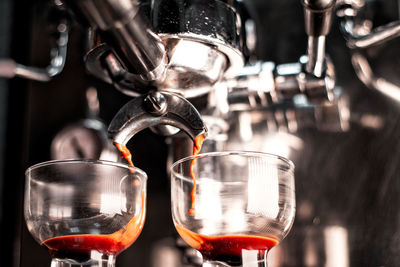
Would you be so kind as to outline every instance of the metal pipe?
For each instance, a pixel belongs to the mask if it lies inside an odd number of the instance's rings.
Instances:
[[[138,1],[120,0],[70,0],[68,2],[75,11],[86,19],[93,28],[100,30],[101,37],[113,48],[122,64],[132,73],[138,76],[141,80],[148,81],[155,81],[163,79],[167,63],[167,58],[164,46],[161,40],[150,28],[147,22],[139,10]]]
[[[329,32],[331,23],[332,11],[335,4],[336,0],[302,0],[301,2],[304,8],[305,21],[306,31],[307,35],[312,36],[318,36],[327,35]]]
[[[50,63],[47,67],[43,68],[36,67],[19,64],[12,59],[0,59],[0,77],[11,78],[15,77],[19,77],[42,82],[46,82],[51,80],[54,77],[61,73],[64,68],[66,60],[67,54],[67,49],[69,34],[69,28],[70,28],[68,20],[61,18],[56,27],[56,32],[57,36],[55,42],[55,46],[51,48],[50,55]]]
[[[341,22],[341,28],[344,35],[347,41],[347,46],[350,48],[367,48],[374,45],[378,45],[395,38],[400,36],[400,21],[395,21],[375,29],[370,33],[363,35],[357,34],[355,30],[355,25],[353,19],[348,18]]]
[[[330,27],[331,23],[332,11],[336,1],[334,0],[301,0],[302,4],[304,8],[305,22],[305,29],[308,36],[308,45],[307,54],[309,59],[306,65],[306,71],[311,74],[317,77],[322,77],[325,69],[325,37],[329,32]]]
[[[365,20],[360,22],[356,25],[355,17],[357,16],[359,10],[365,5],[365,1],[357,0],[359,1],[354,0],[352,1],[339,4],[337,10],[337,14],[341,19],[340,27],[343,34],[347,42],[347,46],[352,49],[359,48],[367,48],[374,45],[378,45],[386,42],[400,36],[400,20],[395,21],[382,26],[376,28],[372,30],[368,27],[364,27],[362,23],[367,21]]]
[[[306,71],[309,73],[313,74],[317,77],[322,77],[323,74],[325,70],[325,40],[326,40],[325,36],[320,36],[316,37],[312,36],[309,36],[308,41],[307,56],[308,54],[308,61],[306,65]]]

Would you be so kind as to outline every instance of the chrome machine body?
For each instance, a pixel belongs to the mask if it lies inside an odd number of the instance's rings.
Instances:
[[[0,77],[10,79],[16,77],[37,81],[24,84],[29,90],[27,101],[22,131],[29,133],[22,140],[15,136],[12,142],[27,142],[19,148],[31,151],[21,157],[22,165],[27,166],[63,154],[58,147],[65,144],[79,156],[114,155],[110,141],[132,147],[135,164],[149,175],[149,211],[143,233],[135,244],[120,256],[119,266],[132,265],[146,267],[180,267],[199,266],[199,256],[179,240],[173,228],[169,212],[168,167],[172,161],[192,153],[192,140],[201,135],[208,135],[202,151],[229,150],[235,149],[271,152],[291,159],[296,165],[297,214],[293,229],[281,245],[271,251],[270,267],[357,267],[400,266],[400,178],[396,168],[400,162],[399,124],[400,116],[400,90],[398,46],[400,6],[396,1],[332,0],[249,0],[243,1],[223,0],[56,0],[29,6],[34,13],[43,13],[40,7],[45,6],[50,20],[42,21],[40,16],[31,18],[33,35],[41,33],[42,24],[52,25],[50,35],[32,39],[31,60],[11,57],[0,59]],[[8,262],[14,266],[30,266],[31,258],[40,258],[44,265],[49,261],[46,253],[34,243],[21,220],[4,220],[3,228],[16,224],[19,228],[7,234],[13,253]],[[3,191],[6,186],[22,187],[22,182],[4,182]],[[99,141],[76,142],[73,136]],[[10,194],[3,193],[3,203],[13,198]],[[16,7],[23,7],[26,3],[17,1]],[[92,98],[84,97],[85,92],[92,92]],[[79,124],[63,127],[79,119]]]

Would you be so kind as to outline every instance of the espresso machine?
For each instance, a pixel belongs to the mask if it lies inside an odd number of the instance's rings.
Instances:
[[[32,238],[26,228],[22,214],[24,171],[31,164],[52,159],[72,158],[88,158],[123,161],[112,143],[126,145],[131,149],[134,163],[148,174],[148,212],[144,229],[139,239],[119,257],[118,266],[178,267],[201,266],[201,258],[178,237],[171,220],[169,201],[169,166],[174,161],[192,153],[193,140],[200,135],[208,136],[201,151],[246,150],[274,153],[290,159],[295,163],[296,197],[297,207],[295,225],[284,241],[270,252],[269,266],[295,267],[319,267],[398,266],[400,262],[400,182],[396,168],[400,161],[400,145],[398,141],[400,112],[400,82],[398,78],[400,59],[397,52],[400,32],[400,2],[377,0],[287,0],[283,1],[239,0],[162,0],[142,1],[120,0],[11,1],[5,0],[0,5],[0,77],[3,106],[1,113],[1,162],[0,191],[1,200],[2,266],[41,266],[50,264],[48,254]]]

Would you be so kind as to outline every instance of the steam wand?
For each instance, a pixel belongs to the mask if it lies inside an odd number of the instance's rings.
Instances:
[[[301,0],[304,9],[305,23],[305,29],[308,36],[308,49],[307,51],[308,61],[305,68],[306,72],[317,77],[322,77],[325,69],[325,42],[326,36],[329,32],[331,24],[332,13],[336,0]]]

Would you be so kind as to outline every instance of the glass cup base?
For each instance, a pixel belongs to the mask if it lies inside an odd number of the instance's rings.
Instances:
[[[110,255],[102,254],[97,252],[93,252],[91,256],[91,258],[84,262],[78,262],[68,259],[52,258],[51,265],[51,267],[81,267],[85,266],[90,267],[115,267],[115,263],[116,257],[115,255]]]
[[[240,262],[238,261],[235,263],[220,261],[215,261],[204,259],[202,267],[267,267],[267,251],[263,252],[265,253],[260,253],[259,251],[253,250],[243,250]]]
[[[222,262],[214,261],[204,261],[202,265],[202,267],[267,267],[267,263],[266,260],[258,260],[254,261],[251,261],[243,262],[242,265],[230,265],[226,263]]]

